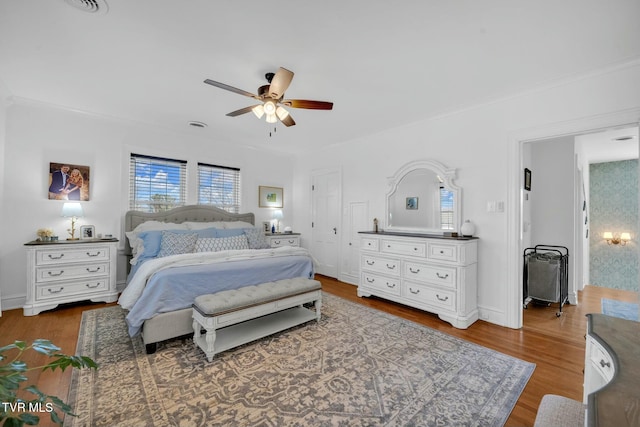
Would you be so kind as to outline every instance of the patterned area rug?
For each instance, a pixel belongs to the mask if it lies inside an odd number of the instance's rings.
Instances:
[[[640,309],[638,304],[602,298],[601,301],[601,308],[603,314],[615,317],[631,320],[638,321]]]
[[[156,354],[146,356],[141,338],[128,338],[123,309],[117,306],[88,311],[83,314],[77,353],[92,357],[101,365],[97,371],[74,370],[69,400],[78,418],[66,417],[65,426],[425,426],[503,426],[534,369],[534,365],[376,310],[324,293],[322,321],[309,323],[220,354],[210,363],[189,338],[171,340],[160,345]]]

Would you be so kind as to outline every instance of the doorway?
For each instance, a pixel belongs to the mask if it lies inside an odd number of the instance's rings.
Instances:
[[[525,195],[523,190],[525,161],[524,155],[527,144],[554,138],[573,137],[624,128],[638,127],[638,117],[640,117],[640,109],[634,109],[610,114],[586,118],[540,128],[513,133],[510,137],[510,143],[508,147],[508,158],[512,160],[509,167],[508,194],[507,210],[508,214],[508,232],[507,241],[508,251],[507,255],[508,265],[507,279],[510,284],[507,288],[507,306],[505,316],[505,326],[517,329],[521,328],[523,323],[523,291],[522,287],[523,279],[523,256],[525,231],[523,202]]]

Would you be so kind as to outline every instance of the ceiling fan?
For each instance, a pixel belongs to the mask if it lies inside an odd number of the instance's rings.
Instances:
[[[253,98],[261,102],[260,103],[231,112],[225,115],[232,117],[238,116],[252,111],[259,119],[265,116],[268,123],[275,123],[279,120],[287,127],[295,125],[295,122],[289,113],[283,106],[295,108],[325,110],[330,110],[334,107],[332,102],[294,99],[284,99],[284,94],[291,82],[294,75],[292,71],[280,67],[276,73],[267,73],[265,76],[269,84],[258,87],[257,95],[222,83],[207,79],[203,82],[241,95]]]

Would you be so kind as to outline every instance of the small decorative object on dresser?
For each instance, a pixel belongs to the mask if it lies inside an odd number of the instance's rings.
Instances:
[[[81,238],[84,239],[95,239],[96,237],[95,231],[95,227],[92,225],[82,225],[80,229]]]
[[[115,302],[118,297],[116,282],[117,239],[107,240],[86,240],[43,242],[34,241],[26,243],[27,267],[27,293],[26,302],[23,308],[25,316],[37,315],[42,311],[55,308],[58,304],[86,300],[109,302]]]
[[[460,231],[463,237],[469,237],[473,236],[475,232],[475,228],[474,224],[469,221],[471,220],[465,220],[465,221],[462,225]]]

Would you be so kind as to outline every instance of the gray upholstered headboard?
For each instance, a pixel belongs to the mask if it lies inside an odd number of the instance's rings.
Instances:
[[[188,221],[193,222],[235,221],[244,221],[255,225],[255,218],[253,213],[234,214],[212,206],[198,205],[191,205],[176,208],[166,211],[150,213],[138,211],[128,211],[125,216],[125,232],[135,229],[138,225],[147,221],[154,221],[180,223]],[[128,240],[125,237],[125,253],[130,256],[131,250]]]

